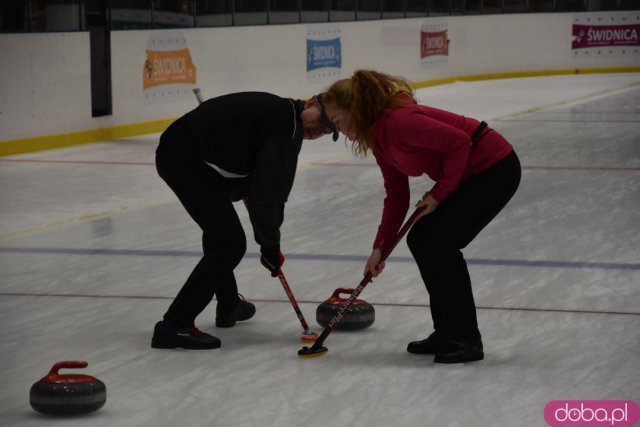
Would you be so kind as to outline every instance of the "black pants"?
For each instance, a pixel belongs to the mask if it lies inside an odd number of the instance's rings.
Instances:
[[[230,199],[225,179],[214,170],[201,161],[178,156],[169,149],[163,149],[162,144],[156,154],[156,165],[158,173],[174,192],[189,214],[202,230],[203,256],[187,279],[166,313],[164,317],[185,325],[193,325],[196,317],[203,311],[216,295],[220,304],[232,306],[238,303],[237,285],[233,271],[241,261],[246,251],[246,236],[237,214]]]
[[[438,335],[446,339],[475,339],[480,338],[474,301],[468,269],[461,250],[467,246],[477,235],[502,209],[513,196],[520,182],[521,170],[519,160],[514,151],[507,156],[482,172],[472,177],[458,190],[442,202],[433,212],[422,217],[411,229],[407,238],[407,243],[416,262],[430,297],[430,307],[435,330]]]

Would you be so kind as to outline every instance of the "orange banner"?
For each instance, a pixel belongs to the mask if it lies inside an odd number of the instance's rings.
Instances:
[[[143,88],[146,89],[161,85],[172,84],[182,84],[180,83],[192,84],[196,84],[196,66],[192,63],[189,49],[185,49],[170,51],[154,51],[146,50],[147,58],[144,64],[143,77]]]

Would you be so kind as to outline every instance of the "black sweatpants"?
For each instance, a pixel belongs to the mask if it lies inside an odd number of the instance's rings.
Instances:
[[[241,261],[246,251],[246,236],[237,214],[229,197],[229,193],[225,179],[213,169],[201,161],[178,156],[161,145],[156,154],[156,166],[159,175],[175,193],[189,214],[202,230],[203,256],[189,276],[169,308],[164,317],[185,325],[193,325],[196,318],[212,300],[215,293],[219,303],[230,307],[238,303],[237,285],[233,271]]]
[[[430,297],[431,313],[436,333],[444,339],[476,339],[481,337],[478,327],[475,304],[468,269],[461,250],[467,246],[478,234],[502,209],[512,197],[519,186],[521,175],[520,161],[513,150],[509,155],[482,172],[468,179],[460,188],[441,203],[434,211],[418,220],[407,235],[407,243],[416,262]]]

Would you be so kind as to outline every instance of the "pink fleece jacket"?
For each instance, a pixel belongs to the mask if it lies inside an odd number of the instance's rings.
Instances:
[[[480,124],[477,120],[428,106],[414,104],[383,112],[372,127],[373,134],[377,142],[377,146],[372,152],[382,172],[386,194],[382,218],[373,247],[380,248],[387,242],[391,243],[400,228],[409,208],[410,196],[408,176],[416,177],[425,174],[436,183],[428,192],[439,202],[444,200],[470,177],[482,171],[508,155],[512,150],[512,146],[496,131],[486,128],[481,136],[481,141],[472,145],[471,137]]]

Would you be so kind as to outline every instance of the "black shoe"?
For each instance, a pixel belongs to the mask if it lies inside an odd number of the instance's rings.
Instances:
[[[221,341],[216,337],[200,331],[194,326],[184,328],[182,327],[169,327],[165,326],[164,322],[160,321],[155,326],[151,346],[152,348],[171,349],[180,347],[186,349],[213,349],[221,347]]]
[[[216,312],[216,327],[225,328],[233,327],[236,323],[236,321],[240,321],[247,320],[253,317],[256,311],[255,305],[245,300],[243,296],[239,294],[239,300],[237,305],[230,309],[223,306],[219,300],[218,302]]]
[[[442,341],[436,334],[436,332],[434,332],[425,339],[420,341],[413,341],[408,344],[407,349],[408,352],[414,354],[436,354],[438,350],[442,347]]]
[[[461,363],[482,360],[484,357],[482,340],[478,339],[476,340],[455,340],[447,341],[439,351],[435,353],[434,362],[446,364]]]

